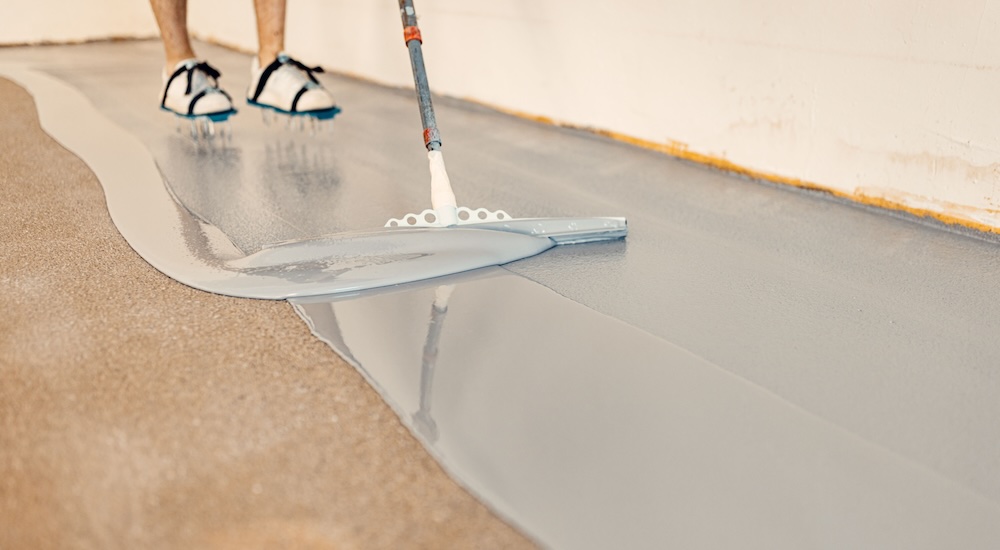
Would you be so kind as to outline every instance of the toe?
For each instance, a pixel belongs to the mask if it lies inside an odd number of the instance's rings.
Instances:
[[[335,106],[335,101],[329,92],[322,88],[314,88],[306,91],[300,98],[296,106],[296,110],[300,112],[322,110],[329,109]]]
[[[217,92],[209,92],[194,104],[193,114],[200,115],[224,112],[228,111],[232,109],[232,105],[230,101],[224,94]]]

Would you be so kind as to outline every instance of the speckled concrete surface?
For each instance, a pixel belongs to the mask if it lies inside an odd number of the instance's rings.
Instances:
[[[531,543],[498,519],[444,475],[357,372],[316,341],[286,303],[225,298],[187,288],[155,271],[130,249],[110,222],[99,183],[82,162],[49,139],[38,126],[30,96],[10,82],[0,80],[0,283],[0,497],[0,548],[354,548],[531,547]]]

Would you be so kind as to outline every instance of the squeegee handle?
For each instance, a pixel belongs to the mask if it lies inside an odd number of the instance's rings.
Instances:
[[[404,37],[409,53],[420,110],[424,142],[427,149],[433,151],[441,149],[441,139],[437,126],[430,93],[422,51],[422,40],[420,31],[417,24],[417,19],[412,0],[399,0],[399,4],[404,32]]]

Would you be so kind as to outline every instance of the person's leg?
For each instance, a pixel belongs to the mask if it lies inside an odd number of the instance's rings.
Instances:
[[[163,87],[160,93],[160,101],[161,107],[180,115],[189,117],[212,116],[214,120],[225,120],[234,110],[229,96],[219,88],[217,79],[220,73],[206,63],[196,61],[187,28],[187,0],[149,0],[160,31],[165,53],[165,65],[163,73]]]
[[[254,0],[258,34],[258,60],[261,67],[265,67],[273,61],[284,48],[285,26],[286,0]]]
[[[251,67],[251,80],[247,97],[251,105],[267,107],[286,113],[312,113],[318,117],[330,118],[339,111],[333,98],[313,73],[322,71],[320,67],[309,68],[285,54],[280,57],[285,47],[286,0],[254,0],[258,34],[258,54]]]
[[[166,67],[170,70],[183,60],[195,57],[187,31],[187,0],[150,0],[153,12],[160,30],[162,41],[164,46],[166,61]]]

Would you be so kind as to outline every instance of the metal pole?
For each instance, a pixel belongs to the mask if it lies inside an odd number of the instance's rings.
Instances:
[[[441,150],[441,139],[437,126],[430,93],[422,52],[422,39],[417,23],[417,18],[412,0],[399,0],[402,22],[404,29],[404,37],[409,53],[420,110],[425,146],[430,151]]]

